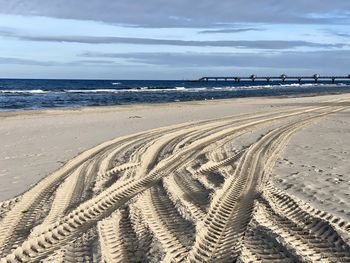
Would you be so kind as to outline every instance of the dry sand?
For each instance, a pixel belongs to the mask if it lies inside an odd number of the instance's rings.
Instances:
[[[0,262],[177,262],[318,262],[350,262],[349,238],[350,234],[350,183],[348,158],[350,150],[350,96],[346,94],[297,98],[260,98],[134,106],[45,111],[21,113],[1,113],[0,118],[0,200],[10,199],[0,203]]]
[[[277,162],[272,176],[274,183],[284,190],[310,203],[314,206],[320,209],[341,217],[350,223],[350,115],[350,110],[345,110],[326,117],[313,125],[306,128],[301,132],[293,136],[285,152]]]

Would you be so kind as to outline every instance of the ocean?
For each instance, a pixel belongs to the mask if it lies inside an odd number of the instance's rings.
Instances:
[[[245,97],[268,96],[297,96],[318,93],[331,93],[350,92],[350,81],[345,81],[337,82],[333,84],[330,82],[315,83],[309,82],[300,83],[287,82],[283,83],[276,81],[268,83],[263,81],[258,81],[254,82],[248,81],[239,83],[222,81],[214,82],[164,81],[156,80],[70,80],[0,79],[0,111],[36,110],[40,109],[63,108],[75,108],[93,106],[100,106],[123,105],[141,103],[158,103],[180,101],[206,100]]]

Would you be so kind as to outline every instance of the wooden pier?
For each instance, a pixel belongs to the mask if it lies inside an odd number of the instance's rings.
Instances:
[[[336,83],[334,82],[339,80],[346,81],[350,81],[350,75],[344,76],[320,76],[319,74],[315,74],[312,76],[288,76],[284,74],[283,74],[279,76],[262,76],[252,75],[248,77],[235,76],[229,77],[203,77],[197,80],[194,80],[194,82],[198,82],[221,81],[232,81],[236,82],[245,81],[253,81],[251,82],[260,81],[268,81],[266,82],[275,81],[279,81],[283,82],[288,81],[297,81],[300,83],[303,81],[313,81],[316,83],[320,81],[332,81],[332,83]]]

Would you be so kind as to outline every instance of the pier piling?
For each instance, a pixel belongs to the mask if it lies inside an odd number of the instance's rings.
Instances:
[[[206,76],[201,78],[197,80],[193,80],[193,82],[198,82],[221,81],[235,81],[233,82],[250,81],[254,82],[256,81],[260,81],[264,80],[268,82],[275,81],[282,81],[280,82],[284,83],[287,81],[298,81],[299,84],[303,81],[313,81],[317,83],[321,81],[331,81],[329,82],[334,83],[337,81],[350,81],[350,74],[346,76],[320,76],[319,74],[315,74],[311,76],[289,76],[285,74],[283,74],[279,76],[258,76],[254,74],[253,74],[248,77],[241,76],[223,77],[219,77],[215,76],[211,77]]]

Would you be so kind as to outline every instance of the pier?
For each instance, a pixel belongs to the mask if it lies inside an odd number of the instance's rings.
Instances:
[[[350,81],[350,74],[346,76],[322,76],[318,74],[314,74],[313,76],[288,76],[285,74],[283,74],[279,76],[259,76],[252,74],[254,75],[252,75],[248,77],[237,76],[225,77],[203,77],[197,80],[194,80],[194,82],[198,82],[221,81],[235,81],[233,82],[250,81],[254,82],[257,81],[265,81],[269,82],[274,81],[279,81],[283,82],[288,81],[297,81],[300,83],[303,81],[313,81],[316,83],[320,81],[332,81],[332,83],[335,83],[335,81],[344,80]]]

